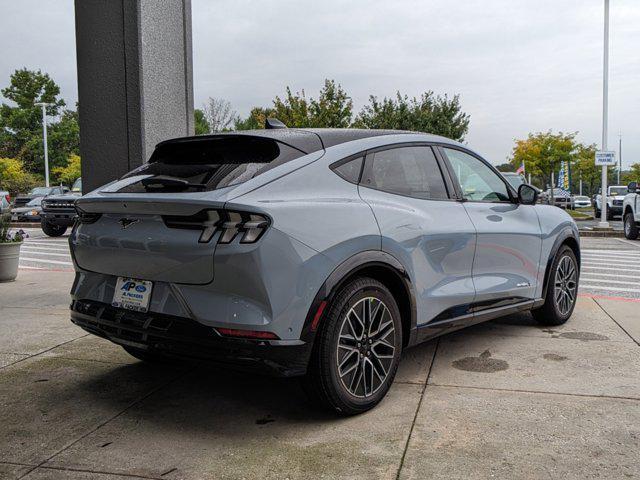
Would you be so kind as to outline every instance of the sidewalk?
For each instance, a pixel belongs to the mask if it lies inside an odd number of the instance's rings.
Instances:
[[[312,409],[296,381],[227,373],[210,368],[181,365],[152,367],[139,362],[111,343],[86,334],[68,321],[68,292],[73,275],[65,272],[21,271],[17,282],[0,285],[0,479],[101,479],[150,478],[161,479],[314,478],[411,479],[436,478],[632,478],[640,475],[640,337],[639,302],[581,297],[572,319],[563,327],[541,328],[525,313],[451,334],[407,351],[393,388],[379,407],[361,416],[342,419]]]

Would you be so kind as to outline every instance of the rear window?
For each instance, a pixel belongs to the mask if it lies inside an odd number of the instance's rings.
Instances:
[[[229,136],[211,137],[167,143],[158,146],[148,162],[123,176],[109,191],[128,193],[161,192],[187,192],[210,191],[242,183],[263,173],[276,166],[304,155],[306,153],[270,138],[227,135]]]

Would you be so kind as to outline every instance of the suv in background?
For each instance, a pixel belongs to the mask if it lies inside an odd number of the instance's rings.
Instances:
[[[639,237],[640,217],[640,195],[637,190],[637,182],[631,182],[628,186],[628,194],[624,197],[623,204],[623,216],[625,237],[631,240],[635,240]]]
[[[567,192],[560,188],[553,188],[553,205],[565,209],[574,209],[574,198],[572,194],[567,196]],[[550,188],[544,192],[547,203],[551,204],[552,193]]]
[[[70,192],[60,195],[47,196],[41,203],[42,211],[40,215],[41,219],[41,228],[46,235],[53,237],[61,236],[66,232],[67,228],[73,225],[76,217],[75,202],[81,195],[82,185],[80,177],[74,183]]]
[[[616,215],[622,216],[623,212],[623,201],[628,192],[628,187],[626,186],[616,185],[618,186],[609,186],[607,190],[607,220],[611,220]],[[598,218],[601,216],[601,191],[600,189],[598,195],[596,195],[594,207],[595,217]]]
[[[62,186],[53,186],[51,187],[37,187],[33,188],[30,192],[25,195],[18,195],[15,199],[14,204],[14,208],[25,207],[28,203],[36,198],[43,197],[51,195],[60,195],[68,192],[70,190],[66,187]]]

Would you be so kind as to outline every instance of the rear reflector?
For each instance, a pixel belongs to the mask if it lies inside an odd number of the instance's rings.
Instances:
[[[214,329],[221,335],[226,337],[230,337],[252,339],[261,339],[278,340],[279,338],[277,335],[271,332],[261,331],[245,330],[235,329],[219,328]]]
[[[321,318],[327,303],[326,301],[322,301],[319,306],[311,324],[311,331],[316,331],[320,320]]]

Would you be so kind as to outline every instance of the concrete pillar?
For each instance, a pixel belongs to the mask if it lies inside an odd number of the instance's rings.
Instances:
[[[156,143],[169,138],[194,134],[191,29],[191,0],[75,0],[80,138],[83,184],[85,193],[116,178],[147,161]]]

